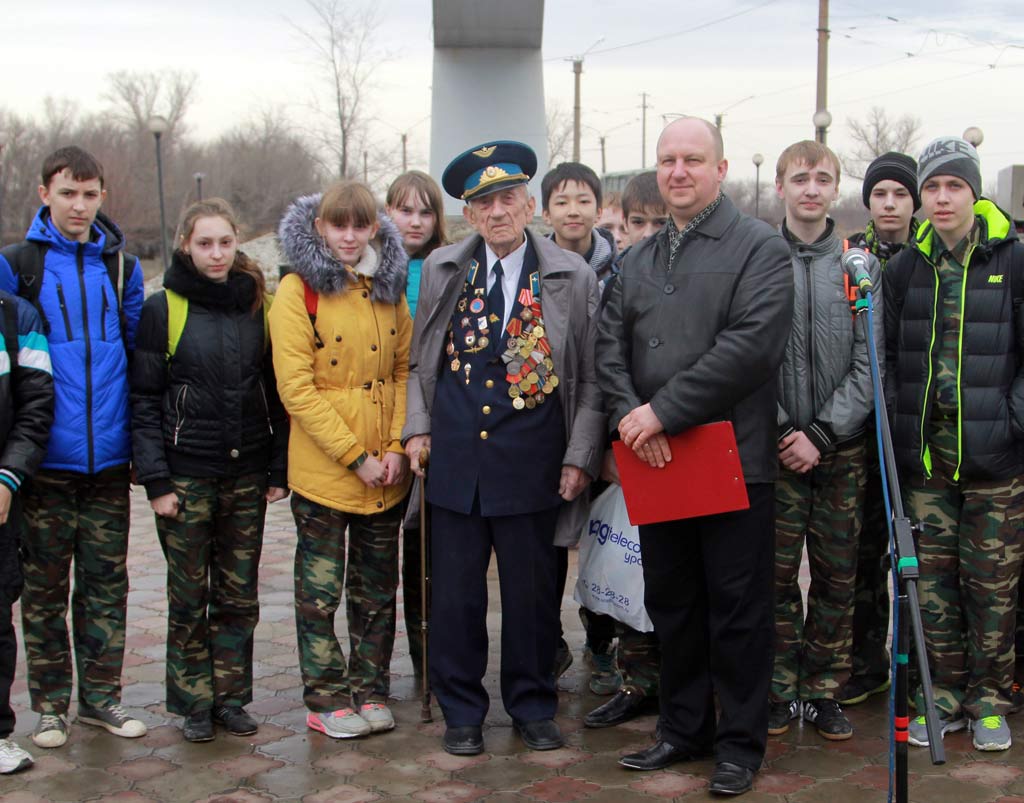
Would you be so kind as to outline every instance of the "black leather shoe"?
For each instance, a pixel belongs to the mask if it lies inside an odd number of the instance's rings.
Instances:
[[[255,734],[258,729],[258,723],[240,706],[218,706],[213,709],[213,721],[225,727],[233,736],[244,736]]]
[[[723,795],[739,795],[751,790],[755,770],[728,762],[721,762],[716,764],[709,786],[709,791],[714,794]]]
[[[514,728],[529,749],[540,751],[556,749],[562,747],[564,743],[559,727],[553,720],[549,719],[525,723],[514,721]]]
[[[584,725],[589,728],[601,728],[613,726],[630,720],[646,712],[647,708],[644,703],[649,699],[641,692],[631,688],[622,688],[611,699],[586,715],[584,719]]]
[[[481,726],[460,726],[456,727],[447,727],[443,739],[443,747],[446,752],[455,755],[477,755],[483,753],[484,745]]]
[[[674,746],[667,742],[659,740],[652,746],[637,753],[624,755],[618,760],[621,766],[631,769],[645,771],[662,769],[676,763],[693,759],[693,755]]]
[[[213,724],[210,710],[205,710],[190,714],[185,719],[183,727],[183,735],[185,740],[191,742],[203,742],[212,741],[214,738]]]

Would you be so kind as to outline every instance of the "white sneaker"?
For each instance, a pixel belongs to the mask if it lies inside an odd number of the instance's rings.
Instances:
[[[0,774],[10,774],[31,767],[34,762],[32,755],[11,740],[3,737],[0,741]]]
[[[309,712],[307,716],[307,726],[332,738],[338,739],[351,738],[368,735],[372,730],[370,724],[351,708],[346,708],[327,713]]]
[[[367,722],[374,733],[388,731],[395,728],[395,721],[392,714],[389,709],[385,704],[377,703],[365,703],[360,708],[359,715]]]
[[[68,737],[69,721],[65,714],[42,714],[36,727],[31,736],[32,741],[39,747],[46,748],[57,748],[63,746],[66,742]]]
[[[137,738],[143,736],[147,733],[147,727],[142,721],[128,715],[120,704],[115,704],[101,709],[93,708],[82,705],[79,706],[77,720],[81,723],[102,727],[112,734],[127,738]]]

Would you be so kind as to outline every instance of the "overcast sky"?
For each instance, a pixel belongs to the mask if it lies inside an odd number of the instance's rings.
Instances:
[[[815,89],[817,1],[804,0],[546,0],[543,50],[546,101],[572,113],[573,75],[568,57],[587,51],[583,77],[583,160],[600,169],[599,135],[606,134],[608,171],[640,167],[642,91],[649,94],[647,159],[650,164],[663,114],[687,113],[710,117],[720,112],[732,176],[753,178],[752,153],[765,154],[762,181],[771,180],[778,152],[790,142],[813,136]],[[313,13],[299,0],[247,0],[243,3],[220,0],[96,0],[92,2],[4,0],[4,46],[0,52],[0,105],[31,116],[40,114],[44,97],[72,98],[85,110],[100,105],[104,75],[117,69],[189,69],[199,73],[196,99],[188,119],[192,135],[207,139],[250,118],[256,110],[279,105],[299,124],[309,113],[306,104],[318,88],[318,76],[288,21],[310,26]],[[1003,165],[1024,162],[1024,17],[1016,0],[992,0],[972,6],[949,0],[831,0],[828,106],[834,117],[828,143],[841,152],[850,150],[846,121],[880,104],[892,115],[910,113],[923,120],[921,146],[934,137],[978,126],[985,132],[981,151],[986,187]],[[427,168],[432,50],[431,0],[378,0],[382,21],[378,35],[390,58],[377,72],[372,102],[375,136],[384,142],[408,132],[411,165]]]

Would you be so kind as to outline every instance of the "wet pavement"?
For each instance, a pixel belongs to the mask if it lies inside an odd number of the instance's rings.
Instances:
[[[131,583],[123,703],[150,726],[146,737],[128,741],[73,721],[68,745],[51,751],[33,747],[28,736],[37,720],[29,706],[22,664],[12,695],[19,720],[13,737],[36,756],[36,765],[27,772],[0,777],[0,799],[6,803],[42,803],[46,801],[106,801],[124,803],[207,801],[254,803],[265,801],[364,803],[371,801],[420,801],[424,803],[517,802],[714,800],[706,790],[711,761],[699,761],[648,774],[620,769],[617,757],[649,745],[656,722],[653,715],[611,729],[589,730],[581,725],[584,715],[603,700],[587,691],[588,669],[581,658],[583,635],[571,596],[575,553],[562,618],[576,660],[560,683],[559,722],[566,737],[566,748],[534,753],[523,748],[500,705],[496,673],[488,674],[493,706],[484,731],[487,753],[474,757],[453,757],[439,746],[444,724],[435,705],[433,724],[423,724],[401,617],[392,670],[396,730],[362,739],[335,741],[307,729],[297,666],[292,599],[293,526],[287,502],[274,505],[269,515],[261,571],[261,620],[256,636],[254,702],[247,708],[261,723],[255,737],[232,737],[219,730],[214,742],[190,745],[181,738],[180,720],[164,709],[165,567],[143,492],[133,494],[132,543],[129,558]],[[811,728],[794,725],[785,736],[770,739],[766,763],[745,803],[863,803],[886,800],[888,761],[886,700],[879,698],[847,710],[857,733],[849,742],[828,743]],[[1010,720],[1017,746],[1004,753],[985,754],[974,751],[967,732],[946,736],[947,764],[931,766],[927,750],[911,748],[911,799],[917,803],[1024,803],[1024,714]],[[489,628],[492,638],[491,667],[498,667],[499,628],[496,576],[492,568]],[[339,633],[344,634],[344,617],[339,615]]]

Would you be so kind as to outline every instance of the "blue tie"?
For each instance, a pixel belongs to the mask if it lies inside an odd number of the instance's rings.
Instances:
[[[492,315],[497,317],[497,321],[489,324],[492,334],[490,341],[492,349],[496,349],[501,339],[504,318],[505,302],[502,283],[503,268],[499,259],[492,268],[495,277],[493,285],[487,297],[487,301],[489,317]]]

